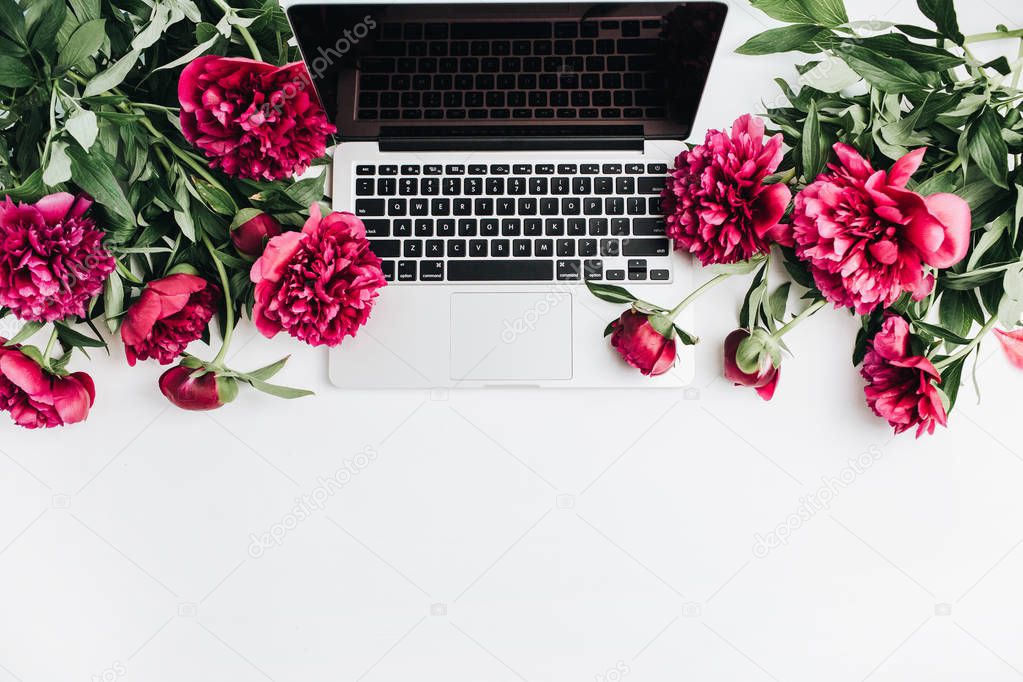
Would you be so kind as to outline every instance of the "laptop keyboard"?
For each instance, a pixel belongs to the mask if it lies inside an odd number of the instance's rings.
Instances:
[[[560,164],[539,162],[508,164],[354,164],[354,213],[364,221],[372,250],[382,259],[385,278],[392,282],[495,282],[670,281],[670,251],[659,196],[665,182],[666,164],[649,163]]]
[[[521,22],[383,23],[380,39],[372,48],[373,55],[361,59],[357,113],[359,120],[590,120],[654,119],[666,117],[664,74],[658,71],[662,62],[656,57],[662,21],[658,18],[572,22],[536,21]]]

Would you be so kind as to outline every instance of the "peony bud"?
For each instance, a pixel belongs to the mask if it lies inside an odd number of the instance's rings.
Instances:
[[[773,362],[763,342],[756,336],[752,336],[748,330],[739,329],[730,333],[726,338],[724,344],[724,377],[735,384],[754,388],[762,399],[768,400],[772,399],[781,371]],[[743,367],[748,368],[758,368],[753,371],[744,371]]]
[[[207,411],[217,409],[234,400],[238,392],[237,381],[231,377],[219,376],[213,372],[207,372],[198,377],[192,376],[202,370],[188,367],[184,365],[178,365],[165,372],[158,381],[161,391],[169,401],[181,409],[193,411]]]
[[[239,254],[251,260],[255,260],[261,256],[268,242],[272,238],[281,234],[283,230],[281,225],[270,215],[254,209],[245,209],[237,215],[231,227],[231,240]]]
[[[660,331],[651,322],[651,315],[639,311],[632,307],[624,312],[620,318],[612,324],[611,344],[626,361],[645,375],[654,376],[665,373],[673,366],[677,353],[673,327],[669,320],[664,334]],[[668,319],[661,315],[660,319]]]

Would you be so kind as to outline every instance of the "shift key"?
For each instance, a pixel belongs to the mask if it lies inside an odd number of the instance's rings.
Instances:
[[[641,239],[630,238],[622,240],[622,256],[667,256],[670,252],[670,244],[668,239]]]

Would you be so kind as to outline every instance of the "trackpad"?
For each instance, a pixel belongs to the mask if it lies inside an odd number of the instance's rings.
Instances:
[[[451,379],[477,381],[528,381],[572,379],[572,294],[562,291],[527,293],[458,293],[451,296],[451,316],[450,357]]]

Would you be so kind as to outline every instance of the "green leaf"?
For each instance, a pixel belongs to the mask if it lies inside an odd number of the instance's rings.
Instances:
[[[104,315],[108,330],[112,333],[116,333],[119,329],[121,318],[125,311],[125,303],[124,288],[122,280],[118,272],[114,271],[110,275],[107,280],[104,287]]]
[[[54,47],[57,34],[67,15],[67,6],[65,0],[38,0],[35,4],[30,7],[29,14],[30,23],[29,32],[29,42],[31,47],[41,52]],[[38,11],[38,17],[32,16]]]
[[[102,340],[92,338],[81,333],[73,329],[65,323],[61,322],[55,324],[59,339],[67,345],[80,348],[85,348],[90,347],[97,348],[106,347],[106,342]]]
[[[962,45],[965,39],[959,28],[953,0],[917,0],[917,4],[922,13],[934,23],[941,34],[957,44]]]
[[[17,59],[7,55],[0,55],[0,84],[9,87],[26,87],[34,84],[36,80],[32,70],[28,65]]]
[[[729,264],[716,264],[705,267],[711,275],[728,274],[737,274],[735,275],[747,274],[751,272],[762,265],[765,259],[763,256],[756,256],[747,260]]]
[[[58,66],[66,70],[77,66],[86,59],[96,53],[102,44],[105,37],[105,19],[94,19],[81,24],[73,33],[64,47],[60,52],[58,58]]]
[[[636,301],[636,297],[622,287],[614,285],[603,284],[594,282],[587,282],[586,286],[593,295],[602,300],[613,303],[632,303]]]
[[[773,292],[767,300],[774,320],[780,322],[784,319],[791,283],[789,282],[784,282]]]
[[[1008,189],[1007,177],[1008,169],[1008,148],[1001,134],[1002,125],[995,110],[987,107],[978,119],[967,129],[967,145],[970,157],[975,161],[986,177],[1000,187]]]
[[[947,367],[941,372],[941,389],[948,398],[948,404],[946,411],[950,410],[955,404],[962,381],[961,377],[963,368],[967,357],[964,356]]]
[[[9,190],[4,190],[4,194],[15,201],[35,201],[42,197],[46,192],[46,187],[42,180],[43,170],[37,168],[34,172],[19,185]]]
[[[920,330],[930,334],[935,337],[957,345],[966,345],[970,343],[970,340],[938,325],[934,325],[918,320],[912,322],[913,325]]]
[[[181,229],[186,238],[193,242],[197,239],[195,222],[191,213],[191,200],[186,178],[181,174],[175,184],[175,201],[180,206],[180,210],[174,209],[174,215],[175,221]]]
[[[302,389],[293,388],[271,384],[255,379],[244,380],[258,390],[276,397],[287,399],[295,399],[314,395],[314,392]]]
[[[324,189],[325,178],[324,174],[320,174],[319,176],[303,179],[286,188],[284,192],[289,198],[303,208],[308,208],[310,205],[323,199],[325,194]]]
[[[612,334],[617,320],[611,320],[605,328],[603,336],[606,337]]]
[[[229,227],[229,231],[233,231],[250,220],[264,213],[262,210],[249,207],[240,210],[235,216]]]
[[[89,97],[104,93],[121,84],[136,64],[141,54],[141,50],[133,49],[104,71],[95,76],[88,84],[82,96]]]
[[[99,149],[89,153],[76,146],[69,146],[67,150],[72,162],[72,178],[77,185],[87,192],[99,203],[114,213],[134,224],[135,220],[134,210],[129,202],[115,177],[107,155]]]
[[[822,133],[816,102],[811,100],[809,110],[803,126],[801,146],[803,169],[803,176],[808,182],[812,182],[823,170],[826,159],[826,141]]]
[[[837,50],[838,55],[857,73],[874,86],[887,93],[917,92],[930,87],[927,79],[918,71],[902,60],[890,57],[856,45],[848,44]]]
[[[13,0],[0,0],[0,32],[6,35],[23,47],[27,47],[27,34],[25,16],[18,3]]]
[[[46,323],[38,321],[31,321],[25,323],[19,331],[4,344],[5,346],[12,347],[29,339],[43,327]]]
[[[213,211],[219,214],[227,216],[234,216],[238,210],[237,206],[229,193],[222,188],[214,185],[200,178],[193,178],[193,184],[203,202]]]
[[[830,32],[815,25],[803,24],[797,24],[767,30],[752,37],[735,50],[738,54],[751,55],[761,55],[785,52],[799,49],[806,45],[811,44],[818,35],[830,35]]]
[[[291,356],[287,356],[265,367],[244,374],[242,378],[254,379],[260,381],[267,381],[277,374],[278,372],[282,370],[289,360]]]
[[[751,0],[751,5],[776,20],[792,23],[805,23],[818,24],[822,26],[832,27],[847,23],[848,17],[842,0]]]
[[[95,142],[99,132],[98,121],[95,113],[87,109],[79,108],[67,121],[65,125],[66,130],[81,146],[85,151],[89,151]]]
[[[943,327],[953,334],[960,336],[964,336],[969,333],[975,319],[981,318],[983,314],[974,292],[970,291],[963,291],[947,290],[942,293],[939,303],[939,319]]]
[[[925,71],[942,71],[954,68],[963,64],[964,59],[943,49],[911,42],[903,35],[896,33],[889,33],[880,35],[855,39],[855,43],[873,51],[903,60],[912,66]],[[843,42],[854,42],[851,38]]]

